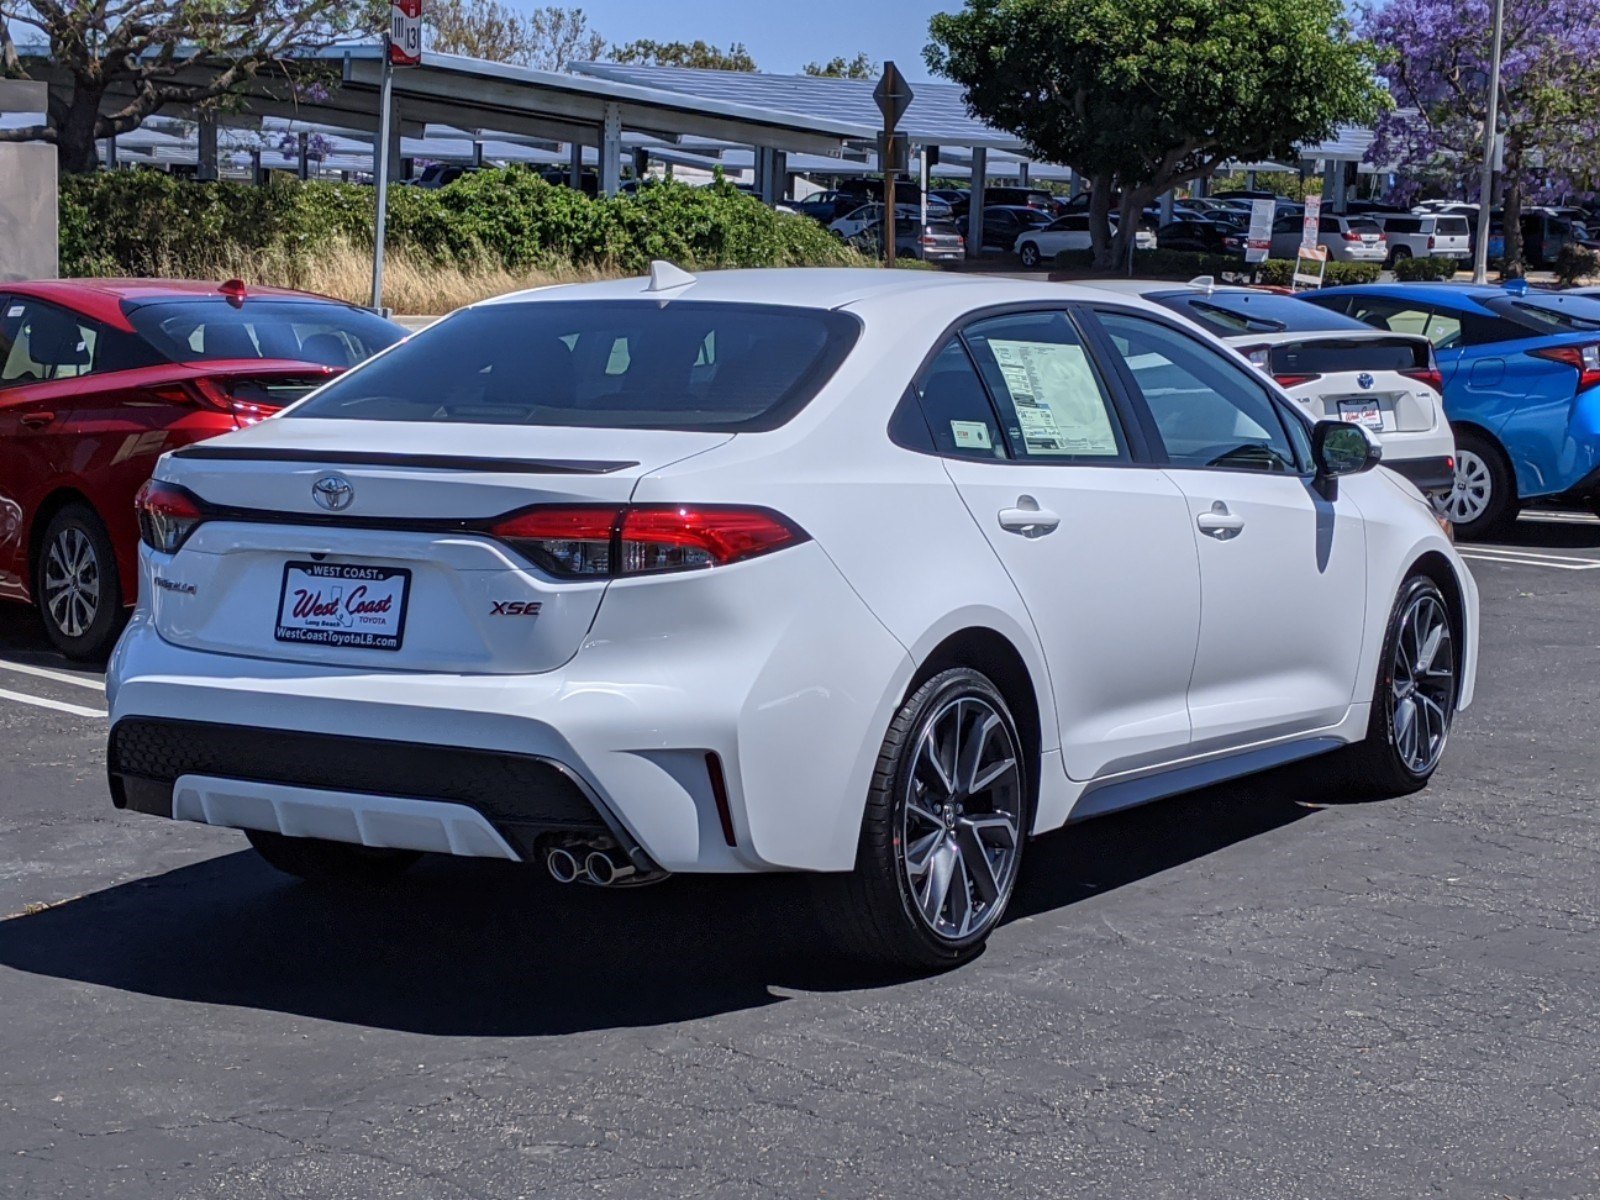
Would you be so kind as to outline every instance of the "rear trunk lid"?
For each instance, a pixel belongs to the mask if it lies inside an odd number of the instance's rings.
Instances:
[[[1316,417],[1358,422],[1377,432],[1413,432],[1431,429],[1437,420],[1438,398],[1428,373],[1435,370],[1430,342],[1425,338],[1406,335],[1357,336],[1326,335],[1282,340],[1246,353],[1297,398],[1308,405]]]
[[[535,505],[619,507],[627,503],[640,476],[729,441],[726,433],[452,424],[273,418],[235,434],[186,448],[164,459],[156,476],[190,491],[208,514],[174,556],[153,555],[149,593],[157,626],[165,640],[194,649],[381,670],[531,673],[559,668],[579,649],[606,588],[605,577],[569,581],[547,572],[487,532],[496,518]]]

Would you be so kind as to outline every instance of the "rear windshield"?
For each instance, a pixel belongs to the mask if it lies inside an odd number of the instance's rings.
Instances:
[[[367,311],[333,302],[246,298],[238,308],[220,297],[213,299],[145,303],[129,309],[126,315],[136,331],[170,361],[185,362],[248,359],[290,360],[340,368],[350,368],[404,338],[406,330]]]
[[[1220,292],[1209,294],[1193,291],[1151,295],[1147,298],[1187,317],[1215,335],[1227,337],[1244,333],[1266,333],[1292,331],[1331,331],[1366,328],[1351,318],[1319,308],[1291,296],[1268,292]]]
[[[469,309],[436,324],[363,369],[345,375],[291,411],[294,417],[632,429],[745,432],[776,429],[801,410],[829,379],[857,341],[859,321],[846,313],[815,309],[716,302],[623,300],[504,303]]]
[[[1492,297],[1483,301],[1484,306],[1497,313],[1543,331],[1557,333],[1600,331],[1600,300],[1594,297],[1531,293],[1521,297]]]
[[[1438,235],[1466,237],[1470,236],[1470,231],[1466,219],[1461,217],[1441,217],[1436,219],[1435,228]]]
[[[1268,350],[1269,371],[1276,375],[1320,375],[1357,371],[1416,371],[1429,369],[1430,363],[1430,344],[1422,338],[1353,338],[1349,340],[1330,339],[1301,343],[1281,343]]]

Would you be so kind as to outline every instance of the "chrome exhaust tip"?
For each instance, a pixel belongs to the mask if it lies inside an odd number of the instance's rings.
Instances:
[[[609,886],[634,874],[636,870],[631,864],[618,865],[607,852],[598,850],[590,853],[586,858],[584,864],[585,877],[588,883],[603,887]]]
[[[546,856],[546,866],[552,878],[558,883],[567,884],[575,882],[580,874],[580,866],[575,856],[568,849],[556,847],[549,850]]]

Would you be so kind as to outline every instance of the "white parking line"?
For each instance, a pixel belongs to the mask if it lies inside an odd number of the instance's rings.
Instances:
[[[12,691],[0,688],[0,700],[8,700],[88,718],[103,719],[109,715],[106,710],[77,705]]]
[[[5,660],[0,660],[0,670],[30,675],[92,690],[103,692],[105,687],[102,680]]]
[[[1476,546],[1469,549],[1463,548],[1457,550],[1463,558],[1487,562],[1538,567],[1561,570],[1580,571],[1600,569],[1600,561],[1582,557],[1556,554],[1505,547]]]

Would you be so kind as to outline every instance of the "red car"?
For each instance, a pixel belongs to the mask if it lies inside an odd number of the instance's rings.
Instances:
[[[122,279],[0,284],[0,598],[35,603],[54,645],[75,659],[107,654],[136,595],[138,534],[132,502],[162,452],[258,421],[332,377],[406,336],[404,329],[360,308],[319,296],[243,285]]]

